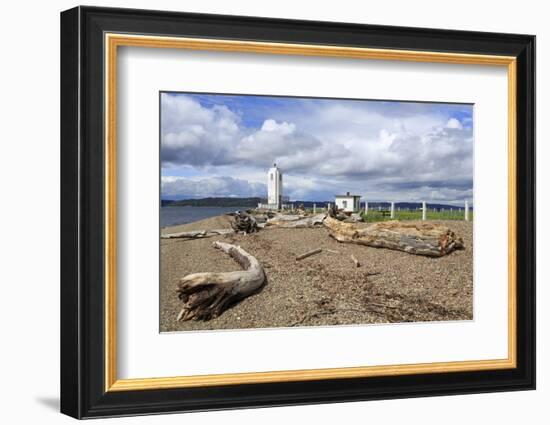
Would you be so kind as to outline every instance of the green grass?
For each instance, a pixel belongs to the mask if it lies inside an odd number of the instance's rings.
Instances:
[[[428,210],[426,220],[464,220],[464,211],[438,211]],[[395,210],[395,220],[422,220],[422,210],[406,211],[399,211]],[[392,220],[389,216],[384,216],[381,211],[373,210],[369,210],[367,215],[362,214],[364,221],[369,222],[375,222]],[[473,221],[473,212],[470,211],[470,221]]]
[[[434,212],[433,209],[428,208],[426,220],[464,220],[464,211],[459,211],[458,209],[442,211],[438,211]],[[422,210],[406,210],[398,211],[396,207],[395,212],[395,220],[400,220],[404,221],[409,220],[422,220]],[[392,219],[388,216],[390,215],[384,216],[382,212],[376,209],[372,210],[369,209],[367,217],[362,213],[363,220],[366,222],[371,222],[388,221]],[[317,207],[317,212],[318,214],[327,210],[322,207]],[[470,209],[469,217],[472,222],[475,216]],[[305,208],[306,212],[313,213],[313,208]]]

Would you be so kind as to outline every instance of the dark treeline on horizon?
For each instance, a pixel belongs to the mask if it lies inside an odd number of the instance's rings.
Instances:
[[[258,197],[247,197],[243,198],[235,197],[207,197],[207,198],[172,200],[161,200],[161,206],[165,207],[170,206],[218,207],[240,207],[253,208],[257,207],[258,203],[266,203],[266,199]],[[314,204],[319,208],[325,208],[329,203],[334,205],[334,201],[303,201],[298,200],[289,202],[286,204],[293,204],[295,208],[302,204],[306,208],[312,208]],[[416,210],[421,208],[422,202],[395,202],[395,208]],[[438,203],[433,203],[427,202],[427,208],[446,209],[454,208],[452,209],[464,208],[464,205],[454,205]],[[380,202],[368,201],[369,209],[376,209],[380,208],[385,209],[390,209],[390,202],[378,201]],[[360,206],[363,209],[366,203],[361,201]],[[469,205],[470,209],[473,210],[473,205]]]

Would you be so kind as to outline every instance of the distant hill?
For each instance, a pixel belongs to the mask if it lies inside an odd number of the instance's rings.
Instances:
[[[257,207],[258,203],[262,202],[262,199],[258,197],[243,198],[225,197],[209,197],[209,198],[177,200],[174,201],[170,200],[161,200],[161,206],[184,206],[207,207],[245,207],[252,208]]]
[[[258,203],[265,203],[267,200],[257,197],[240,198],[230,197],[207,197],[209,198],[177,200],[161,200],[161,206],[184,206],[207,207],[238,207],[253,208],[257,207]],[[292,201],[288,204],[292,204],[296,207],[302,204],[307,208],[312,208],[315,202],[317,208],[323,208],[334,201]],[[403,202],[395,202],[395,208],[408,209],[412,210],[421,208],[421,203]],[[445,209],[451,209],[464,208],[464,205],[459,206],[431,203],[427,203],[428,208]],[[369,202],[369,209],[377,209],[380,207],[383,209],[389,209],[390,202]],[[361,208],[364,208],[364,202],[361,202]],[[473,210],[473,206],[469,207]]]

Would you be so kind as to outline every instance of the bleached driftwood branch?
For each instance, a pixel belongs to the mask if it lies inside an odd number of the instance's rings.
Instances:
[[[439,257],[447,254],[456,249],[464,248],[463,240],[446,226],[427,223],[406,223],[395,221],[380,222],[361,228],[354,224],[342,222],[332,217],[328,216],[323,223],[329,231],[330,236],[340,242],[353,243],[375,247],[380,247],[407,252],[413,254],[435,257]]]
[[[257,259],[238,246],[222,242],[214,241],[213,246],[227,254],[243,267],[242,271],[215,273],[211,272],[190,274],[179,280],[177,292],[184,305],[176,320],[207,320],[219,316],[227,307],[257,291],[263,284],[265,280],[265,272]]]
[[[323,250],[322,248],[319,248],[312,250],[305,253],[297,256],[296,259],[296,261],[298,261],[306,258],[311,256],[322,252]]]

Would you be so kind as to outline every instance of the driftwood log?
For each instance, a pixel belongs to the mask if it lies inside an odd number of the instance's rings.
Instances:
[[[176,320],[207,320],[217,317],[231,305],[240,300],[251,295],[262,287],[265,281],[265,272],[257,259],[238,246],[222,242],[216,241],[212,245],[230,256],[245,270],[219,273],[210,272],[190,274],[180,279],[177,290],[178,296],[184,305]]]
[[[381,222],[362,227],[349,223],[344,223],[330,216],[325,219],[323,223],[329,231],[330,236],[340,242],[360,244],[375,247],[379,247],[402,251],[413,254],[435,257],[439,257],[447,254],[456,249],[464,248],[464,243],[457,235],[446,226],[427,223],[405,223],[397,221]]]
[[[311,216],[302,216],[282,215],[276,216],[266,222],[266,226],[270,227],[291,228],[310,228],[320,226],[322,225],[325,218],[327,214],[318,214]]]
[[[278,213],[268,219],[268,222],[276,223],[277,222],[288,222],[297,221],[302,219],[306,217],[305,215],[291,214],[286,214]]]
[[[227,234],[234,233],[234,229],[214,229],[210,230],[203,230],[180,232],[179,233],[163,234],[161,235],[161,239],[172,239],[176,238],[191,239],[196,239],[214,236],[224,235]]]

